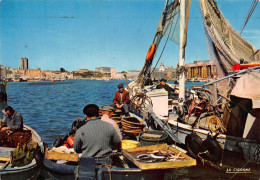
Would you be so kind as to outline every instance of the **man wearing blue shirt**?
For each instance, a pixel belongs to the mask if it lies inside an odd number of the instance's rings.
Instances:
[[[15,131],[22,131],[23,129],[23,118],[21,114],[13,109],[11,106],[8,106],[3,110],[2,111],[4,115],[4,119],[3,117],[1,128],[1,131],[7,130],[9,129]]]

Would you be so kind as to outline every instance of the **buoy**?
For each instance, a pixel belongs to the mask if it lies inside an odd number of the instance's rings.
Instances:
[[[195,133],[191,133],[193,134],[188,134],[185,139],[185,143],[187,151],[191,157],[196,158],[198,158],[198,155],[200,151],[202,146],[202,142],[203,142],[201,138]]]
[[[146,60],[147,64],[153,57],[155,52],[155,44],[152,44],[149,49],[146,56]]]
[[[74,138],[71,136],[70,135],[67,139],[68,146],[69,145],[72,149],[74,142]]]
[[[216,162],[220,160],[221,160],[222,153],[222,149],[216,139],[216,135],[215,137],[211,137],[209,134],[206,139],[202,142],[202,150],[206,152],[205,155],[207,159],[211,161]]]

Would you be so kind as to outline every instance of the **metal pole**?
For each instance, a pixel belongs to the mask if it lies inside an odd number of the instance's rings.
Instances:
[[[201,85],[204,86],[202,87],[210,85],[214,83],[216,83],[220,81],[224,80],[237,75],[245,73],[248,71],[255,70],[256,69],[260,69],[260,66],[256,66],[245,70],[242,70],[233,74],[226,76],[222,78],[216,80],[212,82],[204,84],[205,85]]]
[[[185,25],[185,0],[180,0],[180,38],[179,55],[179,60],[178,64],[180,69],[181,67],[181,72],[179,76],[179,100],[179,105],[183,105],[183,104],[185,100],[185,71],[183,71],[185,63],[185,47],[183,47],[183,40]],[[180,101],[181,100],[182,98],[182,101]]]

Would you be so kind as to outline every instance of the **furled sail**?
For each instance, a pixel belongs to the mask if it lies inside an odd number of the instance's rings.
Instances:
[[[215,0],[200,0],[201,7],[204,24],[205,31],[208,44],[209,53],[210,59],[216,63],[217,67],[217,73],[220,78],[227,75],[229,70],[231,70],[232,65],[236,64],[241,62],[241,60],[248,63],[260,63],[260,53],[258,49],[249,43],[238,34],[228,22],[223,15],[216,4]]]
[[[156,53],[156,51],[163,36],[164,36],[178,44],[179,44],[180,30],[180,20],[179,22],[180,14],[180,5],[179,0],[173,0],[175,1],[169,3],[169,1],[167,0],[158,25],[156,33],[151,46],[146,57],[145,63],[141,71],[138,76],[136,82],[141,85],[144,85],[146,81],[149,77],[150,72],[152,63]],[[190,0],[187,0],[189,6],[186,11],[189,12],[190,2]],[[185,40],[182,46],[186,46],[186,33],[185,34]],[[185,32],[187,32],[187,20],[186,23],[185,21],[186,25],[185,27],[186,31]]]

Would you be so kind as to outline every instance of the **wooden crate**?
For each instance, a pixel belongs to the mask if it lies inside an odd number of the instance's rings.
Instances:
[[[79,158],[79,155],[77,154],[73,154],[58,152],[52,151],[50,150],[52,149],[48,148],[45,153],[45,157],[46,159],[55,160],[64,160],[69,161],[78,162]]]
[[[196,160],[190,157],[184,153],[166,144],[157,144],[159,145],[155,145],[149,146],[139,147],[131,149],[122,150],[122,154],[137,166],[142,170],[161,169],[178,168],[182,167],[186,167],[195,166],[196,164]],[[180,152],[180,156],[184,157],[184,160],[178,160],[171,162],[154,162],[150,163],[144,162],[140,162],[136,157],[137,155],[142,154],[147,151],[160,150],[166,150],[166,149],[171,151],[171,152],[175,154],[179,154]]]

